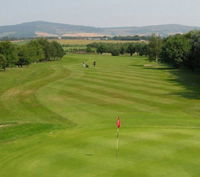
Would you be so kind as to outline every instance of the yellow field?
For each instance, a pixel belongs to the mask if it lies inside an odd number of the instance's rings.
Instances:
[[[124,41],[116,40],[85,40],[87,39],[77,40],[78,39],[70,40],[72,39],[68,40],[61,39],[59,40],[55,40],[61,44],[76,45],[86,45],[96,42],[111,43],[132,43],[135,41],[126,41],[122,40]]]

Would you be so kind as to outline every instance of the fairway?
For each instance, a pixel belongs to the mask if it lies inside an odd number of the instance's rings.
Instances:
[[[125,56],[115,57],[104,55],[66,55],[61,61],[49,62],[35,64],[22,68],[9,68],[6,72],[0,71],[0,177],[200,177],[200,106],[199,87],[200,75],[171,69],[165,66],[151,63],[144,57],[135,56],[131,57]],[[116,158],[116,116],[121,116],[120,140],[119,145],[119,157]],[[82,67],[83,60],[91,66],[87,69]],[[94,60],[98,63],[95,69],[91,64]]]

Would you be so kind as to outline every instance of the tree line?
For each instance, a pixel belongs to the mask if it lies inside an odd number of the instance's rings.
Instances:
[[[28,65],[32,63],[48,61],[52,61],[59,60],[64,56],[64,51],[62,47],[58,42],[54,41],[50,42],[46,39],[40,38],[42,39],[34,39],[23,45],[17,45],[9,41],[4,41],[0,42],[0,69],[1,67],[4,71],[8,67],[18,66],[19,67],[23,67],[24,65]]]
[[[142,56],[148,56],[149,60],[167,64],[172,66],[176,68],[185,67],[190,69],[193,71],[200,68],[200,30],[195,30],[185,34],[178,34],[166,37],[167,38],[162,38],[154,33],[149,39],[149,42],[122,43],[105,43],[97,42],[87,45],[87,52],[94,51],[91,49],[95,49],[96,53],[101,54],[105,53],[109,53],[115,56],[127,54],[128,52],[131,56],[135,54]]]
[[[163,39],[159,36],[153,35],[150,39],[148,56],[150,61],[153,61],[165,63],[170,65],[176,68],[185,67],[190,69],[193,71],[200,68],[200,31],[196,30],[185,34],[179,34],[171,36],[168,37]]]
[[[143,42],[133,43],[108,43],[96,42],[87,45],[87,52],[94,51],[91,49],[95,49],[97,54],[109,53],[113,56],[117,56],[126,54],[127,53],[131,55],[136,54],[142,56],[144,56],[148,54],[148,44]]]
[[[132,41],[143,41],[141,40],[145,41],[148,41],[149,40],[151,36],[142,36],[136,35],[134,36],[115,36],[108,39],[111,40],[117,40]]]
[[[135,36],[112,36],[114,37],[106,36],[90,37],[77,37],[63,36],[59,36],[61,37],[56,36],[54,37],[55,36],[50,37],[52,36],[45,37],[45,39],[52,40],[62,39],[65,40],[112,40],[129,41],[147,41],[149,40],[151,36],[147,35],[148,36],[133,35]],[[3,41],[7,41],[24,40],[31,40],[35,38],[33,37],[12,37],[7,36],[3,37],[0,37],[0,40]]]

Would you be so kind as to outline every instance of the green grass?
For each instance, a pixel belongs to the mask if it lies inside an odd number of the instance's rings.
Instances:
[[[166,66],[150,63],[143,57],[118,57],[94,55],[68,55],[62,61],[36,64],[23,68],[12,68],[5,72],[0,72],[0,177],[7,177],[109,177],[200,177],[199,165],[200,161],[200,114],[199,85],[200,77],[199,73],[191,73],[187,71],[180,71],[168,68]],[[115,119],[118,114],[121,118],[122,125],[120,129],[120,146],[118,160],[116,156],[116,134]],[[97,67],[88,69],[82,68],[82,62],[86,60],[90,67],[93,60],[97,60]]]

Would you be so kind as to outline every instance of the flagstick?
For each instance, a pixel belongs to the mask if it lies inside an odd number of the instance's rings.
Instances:
[[[118,159],[119,149],[119,128],[117,128],[117,149],[116,156]]]

